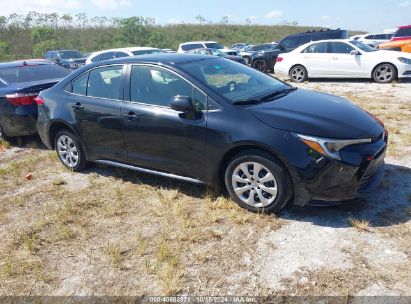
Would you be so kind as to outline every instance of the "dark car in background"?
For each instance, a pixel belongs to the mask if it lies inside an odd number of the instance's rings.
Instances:
[[[40,91],[51,87],[70,73],[67,69],[44,60],[24,60],[4,63],[0,63],[0,138],[4,139],[8,139],[36,133],[37,106],[36,102],[36,98]]]
[[[285,37],[276,44],[275,45],[272,50],[267,50],[254,53],[251,57],[251,65],[255,68],[263,72],[265,72],[273,70],[277,58],[280,53],[287,53],[292,51],[298,47],[309,42],[314,41],[332,39],[348,39],[348,31],[339,29],[332,30],[328,29],[322,29],[320,30],[313,30],[301,33],[289,35]]]
[[[246,60],[243,57],[239,56],[232,55],[228,55],[220,50],[219,49],[207,48],[199,48],[201,49],[196,49],[188,51],[187,53],[193,54],[208,55],[222,57],[238,62],[244,64],[246,64]]]
[[[242,207],[255,212],[274,212],[280,210],[293,198],[295,204],[303,205],[315,200],[335,202],[355,197],[357,193],[369,190],[378,184],[384,172],[384,158],[387,145],[387,134],[382,123],[365,111],[343,98],[293,87],[247,66],[224,59],[210,56],[185,54],[160,54],[129,57],[91,64],[76,71],[52,88],[40,93],[37,129],[47,147],[55,149],[63,165],[76,172],[86,168],[89,161],[187,181],[225,187],[232,198]]]
[[[87,58],[86,56],[85,56],[80,52],[76,50],[51,50],[53,51],[48,51],[44,54],[45,59],[69,69],[73,70],[78,68],[79,67],[84,65]]]
[[[241,51],[239,55],[243,57],[246,61],[247,64],[251,64],[251,58],[254,53],[261,51],[267,51],[272,50],[275,48],[275,44],[271,43],[266,43],[262,44],[252,45],[248,46]]]

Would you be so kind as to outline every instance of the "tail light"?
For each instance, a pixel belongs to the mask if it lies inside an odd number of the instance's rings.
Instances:
[[[35,100],[37,96],[37,93],[31,93],[27,94],[23,93],[16,93],[12,94],[8,94],[6,95],[6,99],[14,106],[19,107],[17,106],[22,106],[31,105],[36,103]]]
[[[36,101],[37,105],[43,105],[44,103],[44,99],[43,101],[42,97],[39,96],[35,98],[35,103]]]
[[[281,62],[285,59],[283,57],[277,57],[276,62]]]

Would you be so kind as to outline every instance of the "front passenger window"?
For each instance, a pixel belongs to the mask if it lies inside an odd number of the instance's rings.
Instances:
[[[112,99],[121,99],[120,93],[123,65],[116,65],[114,66],[108,66],[94,69],[90,73],[87,90],[87,96],[103,98]]]

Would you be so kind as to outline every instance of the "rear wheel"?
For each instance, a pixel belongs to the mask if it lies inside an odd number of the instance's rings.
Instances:
[[[268,154],[257,150],[248,150],[239,154],[231,160],[226,169],[225,176],[225,184],[228,192],[233,200],[241,207],[253,212],[262,212],[267,213],[276,212],[282,209],[287,203],[291,197],[292,192],[291,181],[287,171],[279,162]]]
[[[253,68],[257,69],[258,70],[265,73],[267,72],[267,64],[265,60],[261,59],[256,59],[258,60],[255,60],[253,64]]]
[[[55,147],[58,157],[65,167],[76,172],[84,170],[87,166],[88,162],[85,157],[84,153],[77,137],[72,133],[66,130],[62,130],[57,133],[55,140]]]
[[[372,77],[378,83],[389,83],[393,81],[397,78],[397,70],[392,64],[386,63],[378,65],[375,69],[374,69]]]
[[[298,65],[291,68],[289,75],[292,81],[297,83],[301,83],[307,80],[308,79],[308,75],[307,71],[304,66]]]

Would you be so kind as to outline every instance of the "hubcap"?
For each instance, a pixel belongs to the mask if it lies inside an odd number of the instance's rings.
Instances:
[[[299,82],[303,80],[305,75],[304,70],[301,68],[294,68],[291,73],[291,76],[294,81]]]
[[[65,135],[62,135],[58,138],[57,143],[57,150],[59,157],[64,164],[71,168],[73,168],[77,166],[79,159],[79,157],[78,150],[74,142],[69,136]]]
[[[381,65],[376,71],[376,78],[381,81],[386,82],[384,81],[389,81],[393,76],[393,71],[390,65]]]
[[[270,170],[261,164],[256,162],[243,162],[234,169],[232,176],[232,186],[238,198],[245,203],[253,207],[260,208],[268,206],[276,199],[278,192],[277,182],[274,176]]]

